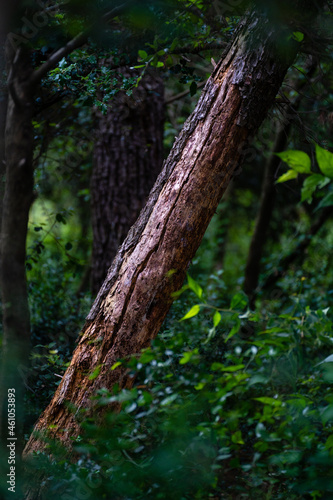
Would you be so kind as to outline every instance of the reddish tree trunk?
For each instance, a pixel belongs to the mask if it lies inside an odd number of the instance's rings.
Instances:
[[[123,387],[132,385],[131,379],[121,366],[114,370],[109,370],[118,359],[137,353],[155,337],[173,301],[172,293],[181,287],[188,264],[195,254],[210,220],[241,159],[247,141],[260,125],[272,103],[296,52],[291,46],[283,55],[277,49],[278,39],[289,36],[282,29],[270,26],[266,19],[253,14],[239,24],[233,43],[218,64],[203,90],[196,108],[185,124],[152,190],[147,204],[119,250],[89,315],[71,362],[51,402],[36,424],[35,431],[47,431],[70,447],[72,438],[80,431],[73,412],[68,411],[68,403],[78,408],[93,406],[90,397],[101,387],[111,388],[117,382]],[[25,453],[43,449],[45,444],[33,433],[26,447]],[[94,378],[89,376],[96,368],[100,375]]]

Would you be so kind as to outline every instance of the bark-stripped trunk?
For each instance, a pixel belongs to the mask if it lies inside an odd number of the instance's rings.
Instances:
[[[293,48],[283,55],[276,49],[278,38],[287,37],[284,31],[270,26],[266,19],[253,14],[240,23],[234,42],[214,70],[203,91],[195,110],[185,124],[152,190],[147,204],[119,250],[89,315],[71,362],[51,402],[36,424],[35,431],[48,431],[70,447],[72,437],[78,433],[79,427],[74,414],[68,410],[68,402],[79,408],[91,406],[90,396],[100,387],[110,388],[117,382],[122,387],[131,385],[132,381],[121,366],[111,372],[112,365],[119,359],[140,351],[157,334],[173,300],[172,293],[181,287],[189,261],[193,258],[209,222],[241,159],[242,151],[248,139],[259,126],[273,102],[287,70],[296,55]],[[45,448],[43,442],[33,432],[24,453]],[[95,368],[100,370],[96,379],[88,376]]]
[[[260,273],[261,261],[267,237],[268,230],[271,220],[275,204],[276,186],[275,188],[276,173],[281,160],[275,153],[282,152],[286,147],[288,143],[292,122],[297,116],[297,111],[303,95],[299,94],[290,107],[290,112],[282,125],[279,127],[271,154],[266,164],[262,186],[259,209],[250,245],[245,271],[244,290],[249,298],[249,305],[254,310],[259,277]],[[302,81],[296,85],[296,91],[300,92],[308,83],[316,68],[316,64],[313,63],[307,74],[307,79]]]
[[[163,137],[164,115],[163,84],[161,79],[148,74],[142,80],[132,96],[127,96],[123,91],[116,96],[107,115],[100,115],[94,152],[94,163],[91,188],[92,204],[93,247],[92,262],[92,291],[96,294],[102,285],[112,261],[120,245],[124,240],[130,228],[137,218],[161,169],[163,160]],[[125,70],[121,73],[128,77],[137,75],[134,71]]]
[[[23,400],[24,384],[22,378],[29,354],[30,324],[25,271],[25,252],[28,216],[33,197],[33,131],[31,122],[33,112],[30,91],[25,87],[30,71],[29,56],[21,51],[15,55],[15,61],[12,60],[13,53],[9,56],[8,67],[10,67],[9,80],[10,78],[6,127],[6,184],[3,204],[1,250],[1,286],[3,313],[3,333],[1,379],[2,398],[1,403],[2,415],[4,419],[2,423],[2,431],[4,435],[7,431],[6,411],[8,407],[7,402],[7,392],[8,388],[15,389],[16,398],[16,422],[15,435],[17,439],[16,447],[18,452],[23,442],[22,428],[23,422]]]

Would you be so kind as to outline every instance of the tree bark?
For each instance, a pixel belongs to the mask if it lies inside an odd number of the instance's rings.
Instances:
[[[260,203],[254,231],[252,236],[245,270],[244,291],[248,295],[250,308],[255,309],[256,291],[258,284],[260,271],[261,261],[266,241],[267,232],[270,224],[275,204],[276,190],[275,184],[276,176],[276,172],[281,161],[279,157],[274,154],[284,150],[287,146],[292,123],[295,118],[297,110],[300,104],[302,96],[299,93],[290,107],[290,112],[278,130],[276,136],[274,145],[271,154],[266,163],[261,193]],[[296,91],[300,92],[308,83],[316,68],[316,64],[313,63],[307,74],[307,79],[300,82],[296,87]]]
[[[28,362],[30,334],[30,323],[25,270],[25,254],[27,227],[29,211],[33,198],[33,147],[32,110],[30,89],[26,85],[31,69],[28,55],[22,51],[17,52],[14,59],[14,54],[8,49],[9,86],[8,105],[6,121],[6,183],[3,203],[1,245],[1,285],[3,316],[3,331],[1,379],[1,434],[5,437],[7,430],[7,395],[8,389],[15,389],[16,420],[15,435],[17,439],[16,449],[18,453],[23,444],[23,407],[24,385],[22,378],[22,374]]]
[[[6,120],[7,100],[7,95],[5,81],[5,69],[3,49],[3,36],[0,39],[0,214],[2,214],[2,208],[4,192],[5,180],[5,124]],[[1,226],[2,222],[0,217],[0,236],[1,234]],[[0,261],[1,259],[1,253],[0,255]]]
[[[197,250],[207,226],[242,157],[247,141],[260,125],[273,101],[286,73],[296,54],[296,49],[292,40],[284,54],[277,50],[278,39],[289,37],[282,28],[270,25],[265,17],[253,13],[239,23],[234,41],[214,70],[203,91],[195,110],[186,122],[151,192],[147,204],[119,250],[91,310],[71,362],[51,402],[36,424],[35,432],[47,432],[70,447],[72,438],[79,432],[79,424],[73,412],[69,411],[68,403],[78,408],[93,406],[90,397],[101,387],[111,388],[116,383],[128,388],[133,382],[122,366],[110,370],[117,360],[137,353],[155,337],[173,301],[172,293],[181,287],[189,263]],[[44,449],[45,444],[34,431],[27,444],[25,454]],[[96,368],[99,373],[98,377],[88,377]]]
[[[162,80],[154,75],[146,75],[140,82],[132,96],[127,96],[125,92],[119,92],[112,101],[111,107],[106,115],[99,114],[99,120],[94,151],[94,160],[91,186],[93,242],[92,263],[92,292],[96,294],[102,285],[114,257],[120,245],[124,240],[130,228],[137,218],[161,169],[163,161],[164,91]],[[136,71],[123,69],[121,73],[127,77],[138,76]]]

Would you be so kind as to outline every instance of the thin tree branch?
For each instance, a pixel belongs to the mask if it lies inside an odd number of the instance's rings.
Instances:
[[[178,94],[171,97],[167,100],[165,102],[166,105],[170,104],[175,101],[184,97],[190,93],[192,91],[189,89],[186,90]],[[197,84],[197,89],[202,88],[206,83],[206,81],[205,81]]]

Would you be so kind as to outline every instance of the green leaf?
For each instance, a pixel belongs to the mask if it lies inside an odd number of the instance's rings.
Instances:
[[[301,151],[293,150],[290,150],[276,154],[278,157],[288,164],[289,167],[299,173],[311,173],[311,161],[309,156],[305,153]]]
[[[193,96],[194,96],[197,91],[197,83],[194,81],[193,81],[190,86],[190,95]]]
[[[237,308],[240,309],[242,309],[247,305],[248,301],[247,297],[244,292],[240,291],[233,296],[231,301],[230,308],[233,310]]]
[[[321,208],[333,205],[333,192],[327,194],[321,201],[316,209],[317,210]]]
[[[142,79],[142,75],[138,77],[136,83],[135,82],[135,87],[138,87],[139,84]]]
[[[243,364],[239,364],[241,365],[237,365],[229,366],[221,368],[221,371],[226,372],[233,372],[238,371],[244,368],[246,366]]]
[[[323,423],[325,424],[329,422],[332,422],[333,418],[333,405],[331,404],[326,407],[321,414],[321,418]]]
[[[203,340],[203,345],[206,345],[211,339],[215,337],[216,331],[215,325],[213,328],[209,329],[209,331],[206,339],[205,340],[204,342]]]
[[[315,366],[318,366],[324,363],[332,363],[333,361],[333,354],[331,355],[330,355],[327,357],[322,361]]]
[[[184,285],[182,288],[176,291],[171,294],[172,297],[177,298],[185,291],[189,289],[189,286],[188,285]]]
[[[98,365],[94,370],[89,376],[89,380],[93,380],[97,378],[101,370],[102,365]]]
[[[228,335],[227,336],[225,340],[226,343],[230,338],[231,338],[239,331],[240,325],[241,323],[239,319],[237,319],[235,324]]]
[[[322,148],[318,145],[316,143],[316,156],[319,167],[322,173],[326,176],[332,179],[333,179],[333,154],[330,152]]]
[[[277,179],[276,183],[282,183],[290,180],[293,179],[297,178],[298,174],[296,171],[292,170],[288,170],[287,172],[282,175]]]
[[[179,320],[182,321],[191,318],[195,316],[199,313],[200,309],[200,307],[199,305],[195,305]]]
[[[331,434],[327,439],[325,443],[325,447],[328,449],[333,448],[333,434]]]
[[[185,352],[179,362],[179,363],[183,365],[184,364],[188,363],[196,352],[194,351],[188,351],[186,352]]]
[[[141,59],[144,60],[148,58],[148,55],[146,51],[142,50],[138,50],[138,54]]]
[[[244,442],[242,438],[242,434],[241,431],[237,430],[231,437],[231,441],[236,444],[244,444]]]
[[[298,42],[302,42],[304,38],[304,34],[302,32],[296,31],[297,32],[293,32],[293,39],[297,41]]]
[[[212,362],[211,369],[213,371],[221,370],[225,367],[224,366],[223,364],[218,362],[214,362],[213,364]]]
[[[118,366],[122,365],[122,363],[123,362],[119,361],[115,363],[114,363],[111,368],[111,370],[115,370]]]
[[[165,406],[170,404],[171,403],[178,397],[178,393],[177,393],[170,395],[163,399],[160,403],[161,406]]]
[[[142,353],[139,359],[139,362],[143,364],[145,364],[150,363],[154,358],[155,360],[155,354],[149,349],[148,349]]]
[[[201,382],[198,383],[198,384],[193,387],[197,390],[201,390],[205,387],[205,383]]]
[[[258,398],[254,398],[254,400],[258,401],[266,405],[277,406],[281,406],[282,404],[283,403],[279,400],[269,397],[260,397]]]
[[[217,327],[220,322],[222,317],[221,316],[220,312],[218,311],[217,311],[214,313],[213,320],[214,327]]]
[[[188,274],[187,275],[188,283],[188,287],[201,299],[203,292],[203,291],[199,284]]]
[[[316,189],[321,184],[325,181],[325,177],[319,174],[312,174],[304,180],[302,191],[301,201],[308,201],[310,204],[312,201],[312,196]]]
[[[160,67],[164,67],[164,63],[161,61],[159,61],[154,64],[152,64],[153,66],[158,68]]]
[[[61,213],[57,213],[59,214],[56,214],[56,221],[60,223],[66,224],[67,222],[63,215]]]

